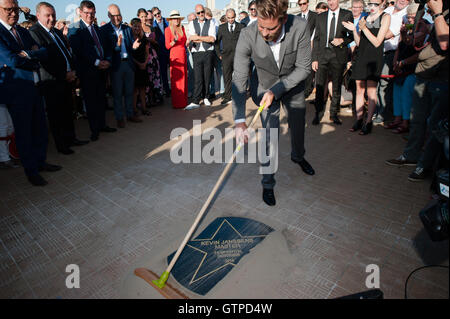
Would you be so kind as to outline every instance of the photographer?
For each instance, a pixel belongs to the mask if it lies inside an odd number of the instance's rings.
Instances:
[[[438,0],[428,0],[426,2],[434,21],[434,26],[428,41],[419,54],[417,66],[415,70],[416,82],[412,99],[410,126],[410,133],[408,142],[401,156],[397,158],[386,161],[386,164],[394,166],[413,166],[417,165],[415,171],[407,178],[411,181],[420,181],[426,178],[434,160],[437,150],[431,136],[431,132],[440,120],[448,116],[447,102],[448,96],[448,52],[449,32],[448,1]],[[424,151],[422,151],[426,136],[429,137],[425,145]]]

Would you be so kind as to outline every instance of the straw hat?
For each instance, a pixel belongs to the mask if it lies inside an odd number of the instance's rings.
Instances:
[[[176,19],[178,19],[183,20],[184,18],[185,17],[181,16],[178,10],[172,10],[170,13],[169,17],[166,17],[167,20]]]

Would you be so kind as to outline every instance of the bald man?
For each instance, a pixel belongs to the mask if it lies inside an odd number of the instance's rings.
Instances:
[[[110,22],[100,28],[100,29],[109,44],[105,47],[110,50],[109,54],[113,57],[110,71],[115,115],[117,121],[117,125],[120,129],[125,127],[125,115],[128,122],[139,123],[143,121],[134,113],[133,104],[134,79],[135,65],[132,58],[133,44],[134,40],[132,35],[131,28],[122,23],[122,17],[120,9],[117,5],[113,4],[108,7],[108,15]]]

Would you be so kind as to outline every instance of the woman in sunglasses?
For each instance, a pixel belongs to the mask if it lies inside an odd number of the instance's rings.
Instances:
[[[383,0],[370,0],[367,6],[370,15],[359,20],[359,32],[356,27],[352,22],[343,22],[344,27],[353,32],[354,38],[358,48],[354,62],[352,73],[352,79],[356,80],[356,104],[357,120],[349,131],[354,132],[360,130],[360,135],[366,135],[370,133],[373,125],[372,119],[377,103],[377,85],[380,78],[383,65],[383,46],[385,37],[390,25],[390,15],[383,12]],[[368,102],[368,109],[366,119],[364,122],[364,94],[367,90]]]

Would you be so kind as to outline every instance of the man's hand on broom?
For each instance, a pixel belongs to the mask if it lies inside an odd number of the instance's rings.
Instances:
[[[247,130],[247,126],[245,122],[241,122],[243,123],[237,123],[235,126],[235,132],[236,140],[237,144],[240,144],[242,142],[246,144],[248,143],[248,139],[249,135]]]
[[[268,109],[271,105],[272,104],[275,97],[272,91],[268,90],[264,95],[260,103],[260,105],[265,105],[264,110]]]

